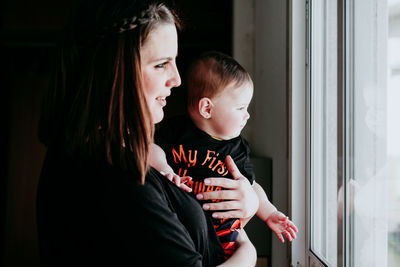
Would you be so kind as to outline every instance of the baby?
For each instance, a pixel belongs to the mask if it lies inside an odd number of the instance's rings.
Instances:
[[[256,215],[266,223],[282,242],[284,242],[283,234],[290,241],[296,237],[297,228],[284,214],[280,212],[272,205],[263,189],[255,180],[253,169],[249,156],[250,150],[248,143],[240,134],[250,116],[247,110],[253,95],[253,83],[249,75],[242,66],[231,57],[218,52],[208,52],[199,57],[192,65],[188,73],[187,85],[188,89],[188,108],[189,116],[176,117],[165,121],[161,124],[155,138],[157,145],[152,144],[150,154],[150,165],[185,190],[195,195],[202,192],[222,190],[222,187],[207,186],[203,180],[208,177],[231,177],[225,163],[225,157],[230,156],[233,160],[242,174],[249,180],[259,199],[259,208]],[[214,225],[218,236],[225,252],[225,258],[229,257],[235,249],[235,244],[241,224],[240,219],[214,219]]]

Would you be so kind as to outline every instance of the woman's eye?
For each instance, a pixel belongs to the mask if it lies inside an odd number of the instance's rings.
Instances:
[[[160,69],[164,68],[167,63],[168,62],[164,62],[164,63],[159,64],[154,67]]]

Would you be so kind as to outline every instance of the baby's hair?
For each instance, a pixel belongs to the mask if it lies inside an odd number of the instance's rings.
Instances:
[[[203,54],[193,62],[188,71],[187,81],[188,95],[188,108],[190,109],[197,106],[200,99],[205,97],[212,98],[221,92],[229,85],[233,83],[239,87],[246,83],[252,84],[251,78],[248,72],[232,57],[217,51],[211,51]]]

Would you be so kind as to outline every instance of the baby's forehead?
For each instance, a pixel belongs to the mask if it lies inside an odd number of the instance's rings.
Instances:
[[[220,91],[212,97],[211,98],[215,100],[216,99],[225,99],[234,102],[238,104],[247,104],[251,101],[253,94],[253,84],[248,82],[244,82],[240,84],[237,84],[234,83],[224,87],[225,88],[220,88]]]
[[[254,90],[253,85],[254,84],[250,81],[245,81],[238,83],[237,81],[233,81],[229,83],[229,84],[222,88],[220,88],[219,93],[222,94],[238,94],[249,91],[251,92]]]

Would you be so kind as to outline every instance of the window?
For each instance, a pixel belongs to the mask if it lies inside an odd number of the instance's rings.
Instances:
[[[398,266],[400,259],[400,65],[400,0],[350,0],[344,1],[310,0],[308,12],[308,51],[308,79],[307,174],[308,236],[307,249],[309,253],[308,266],[338,266],[365,267]]]

